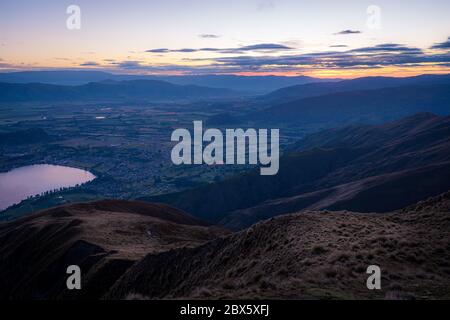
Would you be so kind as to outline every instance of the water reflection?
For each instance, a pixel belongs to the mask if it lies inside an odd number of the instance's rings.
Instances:
[[[17,168],[5,173],[0,173],[0,211],[5,209],[12,205],[19,203],[31,196],[39,195],[49,191],[53,191],[62,188],[74,187],[93,180],[97,177],[91,173],[84,170],[64,166],[48,165],[34,165]]]

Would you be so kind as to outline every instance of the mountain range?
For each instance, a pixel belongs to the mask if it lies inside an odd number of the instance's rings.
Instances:
[[[450,115],[450,84],[436,84],[432,85],[389,87],[379,89],[343,92],[334,93],[300,99],[278,104],[274,103],[269,107],[250,112],[240,120],[261,125],[293,125],[305,127],[315,126],[319,128],[327,128],[347,125],[351,123],[381,123],[412,115],[419,112],[428,112],[440,115]]]
[[[321,83],[312,83],[285,87],[265,95],[260,99],[269,103],[275,102],[276,103],[284,102],[317,96],[326,95],[342,92],[357,91],[371,90],[396,87],[409,86],[434,85],[439,84],[450,84],[450,75],[446,74],[442,75],[421,75],[417,76],[400,78],[398,77],[365,77],[345,80]]]
[[[276,176],[259,176],[259,169],[224,180],[181,192],[147,197],[141,200],[166,203],[182,209],[200,218],[237,230],[248,227],[258,221],[282,214],[307,209],[350,210],[364,212],[386,212],[399,209],[428,197],[447,191],[450,187],[450,117],[443,117],[425,113],[420,113],[411,117],[382,125],[352,125],[347,127],[327,130],[308,136],[290,148],[280,159],[280,170]]]
[[[238,94],[228,89],[209,88],[192,85],[181,86],[162,81],[152,80],[143,80],[115,81],[109,80],[100,82],[92,82],[87,84],[76,86],[67,86],[36,83],[21,84],[13,83],[0,83],[0,102],[44,102],[48,101],[53,102],[80,101],[111,101],[115,102],[120,101],[168,101],[190,99],[225,98],[236,97]]]
[[[58,85],[66,85],[77,86],[94,82],[99,82],[109,80],[121,81],[140,80],[152,80],[169,82],[173,84],[182,85],[194,85],[215,88],[224,88],[236,91],[252,93],[267,93],[284,87],[315,82],[336,81],[335,79],[330,79],[326,80],[322,79],[304,76],[284,77],[286,76],[248,76],[226,75],[189,75],[167,76],[114,74],[100,71],[93,71],[55,70],[53,71],[31,71],[4,73],[0,73],[0,82],[15,83],[38,83]]]
[[[262,176],[257,168],[217,181],[178,192],[144,197],[133,201],[113,200],[69,204],[34,213],[12,221],[0,223],[0,299],[220,299],[449,299],[450,273],[450,136],[450,77],[446,75],[403,78],[370,78],[297,85],[262,96],[247,96],[236,105],[253,105],[228,116],[234,123],[285,128],[314,128],[314,133],[283,147],[278,175]],[[74,74],[72,85],[41,83],[0,83],[0,102],[129,101],[166,101],[234,98],[243,95],[243,90],[232,91],[239,81],[253,81],[255,92],[293,79],[267,78],[258,83],[250,78],[210,76],[217,83],[230,83],[222,88],[172,83],[151,79],[111,79],[109,73]],[[53,136],[38,128],[0,133],[1,146],[51,141]],[[81,291],[67,291],[67,265],[79,265],[83,273]],[[22,82],[33,77],[55,81],[72,75],[61,73],[19,73],[0,76]],[[369,291],[366,286],[368,265],[382,266],[382,290]],[[199,81],[205,78],[176,78],[181,81]],[[315,81],[300,77],[297,81]]]

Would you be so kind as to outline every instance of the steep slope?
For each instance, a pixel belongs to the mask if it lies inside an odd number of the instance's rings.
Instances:
[[[346,212],[306,212],[287,215],[262,222],[236,234],[216,240],[195,248],[178,249],[158,254],[149,254],[125,273],[105,297],[114,299],[135,298],[162,299],[185,298],[209,299],[213,298],[242,299],[248,298],[299,299],[323,298],[328,299],[407,299],[411,298],[426,299],[450,299],[450,192],[441,195],[400,211],[382,215]],[[366,288],[367,267],[375,264],[381,268],[381,290],[370,291]]]
[[[444,115],[450,114],[450,85],[431,85],[427,86],[411,86],[360,91],[343,92],[297,100],[282,104],[276,105],[266,109],[249,114],[245,117],[252,121],[261,122],[306,125],[313,123],[319,126],[333,127],[355,123],[379,123],[404,117],[420,112],[429,112]]]
[[[226,234],[225,230],[209,226],[179,210],[163,205],[113,200],[107,200],[92,203],[68,205],[44,211],[13,222],[0,224],[0,299],[54,299],[67,298],[97,299],[137,260],[147,254],[165,251],[175,248],[198,245]],[[79,265],[82,271],[82,288],[80,292],[68,291],[66,287],[66,268],[70,265]]]
[[[240,230],[250,226],[257,221],[264,220],[278,215],[301,210],[321,210],[326,209],[335,211],[344,210],[359,212],[372,212],[383,213],[406,206],[420,199],[424,199],[450,189],[450,161],[446,163],[392,173],[375,176],[336,186],[294,196],[268,200],[256,206],[227,213],[218,223],[232,230]]]
[[[222,223],[235,229],[245,227],[270,216],[308,208],[350,209],[368,212],[373,211],[392,211],[448,190],[450,178],[450,117],[440,117],[430,114],[420,114],[402,120],[378,126],[353,126],[325,131],[309,136],[291,148],[291,152],[280,159],[280,170],[276,176],[260,176],[257,170],[224,181],[177,193],[146,198],[146,200],[168,203],[204,219]],[[386,197],[381,208],[379,199],[375,195]]]

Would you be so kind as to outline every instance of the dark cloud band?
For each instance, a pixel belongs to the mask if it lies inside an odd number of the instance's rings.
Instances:
[[[160,48],[147,50],[146,52],[151,53],[178,53],[207,52],[215,52],[227,54],[235,54],[252,51],[283,51],[295,49],[294,48],[284,45],[272,43],[264,43],[262,44],[258,44],[238,47],[232,48],[200,48],[196,49],[190,48],[176,49]]]

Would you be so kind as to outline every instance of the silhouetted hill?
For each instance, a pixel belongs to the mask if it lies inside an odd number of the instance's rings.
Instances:
[[[422,113],[399,121],[377,126],[353,126],[324,131],[307,137],[292,147],[291,152],[280,158],[280,171],[274,176],[261,176],[258,169],[223,181],[176,193],[145,198],[145,200],[168,203],[204,219],[219,223],[234,229],[242,229],[258,221],[272,216],[304,209],[332,209],[337,210],[350,209],[368,212],[385,212],[395,210],[450,189],[450,117],[442,117]]]
[[[343,92],[301,99],[273,106],[247,115],[246,120],[273,124],[280,123],[286,124],[307,125],[313,124],[324,127],[333,127],[355,123],[379,123],[404,117],[420,112],[430,112],[441,115],[450,114],[450,85],[428,85],[426,86],[409,86],[371,90]]]
[[[161,76],[161,80],[167,81],[173,83],[182,85],[189,84],[193,84],[202,86],[231,89],[236,91],[258,93],[265,93],[285,87],[295,85],[300,85],[310,83],[332,82],[338,80],[332,79],[322,79],[305,76],[295,76],[291,77],[277,76],[248,76],[226,75],[201,75],[191,76],[187,75],[185,76]]]
[[[208,88],[190,85],[186,86],[175,85],[167,82],[152,80],[133,80],[129,81],[112,81],[94,82],[79,86],[65,86],[35,83],[24,84],[0,83],[0,102],[18,102],[41,101],[60,101],[111,100],[166,100],[220,98],[236,96],[237,94],[227,89]]]
[[[29,83],[37,83],[59,85],[80,85],[92,82],[97,82],[112,79],[114,75],[110,73],[98,71],[65,70],[59,70],[57,71],[25,71],[5,73],[0,73],[0,82],[15,83],[20,83],[24,84]]]
[[[394,208],[401,208],[414,202],[418,199],[423,199],[429,196],[439,194],[443,190],[450,189],[450,162],[434,165],[416,169],[404,170],[398,172],[378,175],[331,187],[318,190],[266,201],[253,207],[238,210],[228,213],[219,223],[231,229],[238,230],[248,227],[256,222],[280,215],[301,210],[319,210],[326,209],[334,211],[347,210],[361,212],[376,212],[383,213],[388,212]]]
[[[450,84],[450,75],[421,75],[419,76],[399,78],[391,77],[366,77],[339,81],[320,83],[311,83],[287,87],[278,90],[264,96],[260,99],[266,102],[279,102],[296,100],[311,97],[324,95],[341,92],[357,91],[370,90],[393,87],[425,85]]]
[[[181,298],[200,299],[450,299],[450,276],[450,238],[448,232],[450,225],[450,192],[441,195],[400,211],[381,215],[349,212],[318,212],[310,211],[286,215],[259,223],[238,233],[209,242],[201,246],[148,255],[128,270],[114,285],[105,297],[111,299],[177,299]],[[368,290],[366,286],[367,268],[371,265],[381,266],[381,290]]]
[[[326,80],[304,76],[287,77],[279,76],[248,76],[226,75],[196,75],[174,76],[131,75],[115,74],[98,71],[66,70],[59,70],[57,71],[30,71],[6,73],[0,73],[0,82],[17,83],[38,83],[60,85],[81,85],[93,82],[98,82],[108,80],[124,81],[127,80],[151,80],[166,81],[174,84],[183,85],[194,85],[215,88],[226,88],[242,92],[265,93],[285,87],[315,82],[333,81],[331,78]]]
[[[171,250],[178,247],[195,246],[229,233],[225,230],[209,226],[179,210],[164,205],[114,200],[106,200],[92,203],[74,204],[50,209],[12,222],[0,224],[0,299],[70,299],[74,298],[99,299],[117,279],[137,260],[147,254]],[[66,268],[70,265],[79,265],[83,274],[82,290],[80,292],[68,291],[66,287]]]

